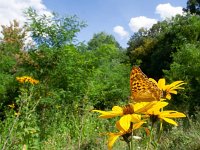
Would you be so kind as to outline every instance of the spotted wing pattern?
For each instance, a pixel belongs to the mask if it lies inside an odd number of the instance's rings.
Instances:
[[[130,76],[130,81],[131,95],[131,99],[135,102],[143,102],[158,101],[160,100],[162,95],[162,91],[160,90],[156,84],[149,80],[147,76],[143,73],[139,67],[134,66],[132,69]]]

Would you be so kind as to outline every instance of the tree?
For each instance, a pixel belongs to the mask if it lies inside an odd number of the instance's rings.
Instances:
[[[140,65],[143,71],[150,77],[158,79],[164,76],[170,81],[172,82],[176,80],[182,80],[187,83],[185,92],[178,96],[173,103],[173,106],[182,107],[186,110],[188,107],[191,114],[194,113],[194,106],[200,106],[199,101],[199,75],[199,61],[200,55],[199,51],[200,33],[200,15],[195,15],[187,14],[186,16],[182,16],[178,15],[170,20],[160,22],[156,24],[149,30],[141,33],[135,34],[129,42],[128,54],[131,59],[132,57],[131,63],[135,64],[137,63],[137,59],[141,61]]]
[[[11,24],[7,26],[6,25],[2,25],[2,30],[1,32],[2,36],[0,44],[0,93],[0,108],[1,106],[3,107],[7,104],[11,102],[18,94],[17,93],[17,88],[16,88],[14,80],[15,80],[15,76],[19,71],[20,70],[18,64],[20,63],[19,60],[20,56],[23,52],[24,43],[24,39],[26,34],[26,32],[25,28],[21,27],[20,27],[19,23],[15,20],[14,21],[9,23]]]
[[[88,42],[88,51],[86,51],[86,62],[90,62],[88,66],[90,68],[91,74],[87,83],[88,87],[87,88],[87,95],[90,100],[96,108],[100,108],[104,109],[112,106],[116,103],[126,101],[129,94],[129,82],[129,78],[130,64],[126,62],[127,58],[123,50],[119,44],[112,35],[110,35],[104,32],[99,32],[101,33],[94,34],[93,38]]]
[[[35,10],[34,10],[30,8],[26,13],[27,17],[29,21],[26,23],[28,28],[31,33],[31,36],[38,46],[41,45],[46,45],[50,47],[60,47],[63,45],[75,42],[75,38],[77,33],[84,27],[87,25],[83,22],[78,20],[77,16],[61,17],[53,12],[51,15],[38,15]]]
[[[26,29],[24,27],[20,27],[18,22],[15,20],[14,19],[12,23],[11,21],[9,26],[3,25],[1,25],[2,29],[1,34],[4,36],[1,39],[1,51],[5,53],[3,54],[11,55],[13,56],[20,51],[22,51],[22,50],[24,46],[24,42],[26,34]]]
[[[172,55],[173,57],[173,61],[171,65],[170,66],[170,70],[166,70],[165,73],[167,77],[170,81],[178,80],[182,80],[186,82],[187,84],[185,85],[186,89],[184,94],[183,92],[179,97],[179,98],[174,101],[175,105],[180,107],[181,106],[187,108],[189,108],[189,112],[190,114],[194,114],[199,109],[200,105],[200,96],[199,92],[200,88],[200,70],[199,72],[200,64],[200,52],[199,50],[200,46],[199,42],[194,42],[196,43],[187,43],[183,44],[177,52]]]
[[[92,65],[92,71],[88,81],[88,87],[87,94],[88,92],[88,97],[93,104],[95,108],[102,108],[100,109],[110,108],[117,103],[122,103],[126,101],[128,101],[129,91],[129,84],[130,64],[128,63],[123,63],[126,58],[124,53],[120,50],[113,44],[105,44],[93,50],[87,52],[90,54],[88,59],[91,61]]]
[[[187,3],[187,7],[182,9],[184,10],[183,11],[187,12],[188,13],[200,15],[200,0],[188,0]]]
[[[132,65],[140,65],[140,66],[145,73],[152,77],[157,78],[161,77],[162,75],[162,68],[159,66],[162,66],[162,61],[160,60],[166,60],[160,57],[163,55],[161,55],[155,58],[151,58],[159,51],[162,51],[163,53],[166,51],[162,50],[166,47],[160,47],[163,45],[158,43],[164,41],[165,42],[166,39],[164,40],[165,37],[169,39],[169,40],[172,39],[168,36],[164,36],[165,32],[168,23],[165,21],[161,22],[159,22],[152,27],[151,29],[147,30],[141,29],[136,33],[132,36],[128,43],[127,54],[129,57]],[[156,62],[156,66],[152,64],[155,62]],[[160,46],[159,48],[157,47]],[[158,62],[159,60],[159,64]]]
[[[100,46],[107,45],[109,44],[114,45],[118,48],[122,49],[120,45],[119,44],[112,35],[108,35],[108,34],[104,32],[99,32],[101,33],[94,34],[92,39],[88,42],[88,50],[94,50],[100,47]]]
[[[170,67],[171,62],[172,64],[172,59],[171,55],[174,53],[186,42],[192,43],[193,42],[199,41],[200,37],[200,31],[199,24],[200,26],[199,16],[190,15],[182,16],[178,15],[170,20],[159,22],[152,27],[152,28],[147,31],[140,33],[136,33],[129,41],[129,46],[127,50],[127,53],[130,59],[132,64],[138,65],[138,62],[144,72],[151,77],[160,78],[164,75],[162,71],[163,69],[168,70]]]

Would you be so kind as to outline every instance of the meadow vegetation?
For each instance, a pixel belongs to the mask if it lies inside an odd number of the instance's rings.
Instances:
[[[106,133],[111,131],[115,132],[115,128],[114,124],[117,119],[99,119],[98,114],[90,111],[95,109],[102,110],[109,110],[116,105],[123,105],[127,104],[130,98],[130,72],[133,65],[138,65],[148,77],[156,79],[165,78],[168,84],[180,79],[185,82],[184,90],[173,96],[168,107],[184,113],[187,117],[178,121],[179,126],[173,127],[164,123],[163,126],[163,135],[158,149],[180,149],[184,150],[191,149],[196,150],[200,149],[200,106],[200,49],[200,15],[186,12],[184,16],[177,15],[176,17],[159,22],[151,27],[149,30],[141,29],[130,38],[127,49],[122,48],[112,35],[102,32],[94,34],[93,38],[86,44],[76,39],[76,35],[82,28],[86,27],[86,23],[80,21],[77,16],[60,17],[57,13],[52,16],[40,16],[33,9],[29,9],[26,13],[28,20],[24,27],[20,27],[19,23],[15,20],[8,26],[2,26],[1,32],[3,36],[0,41],[0,149],[5,150],[11,149],[16,150],[22,149],[24,150],[28,149],[57,150],[61,149],[74,150],[103,150],[107,149],[107,139]],[[126,149],[126,143],[119,140],[112,149]],[[145,149],[145,141],[138,140],[134,144],[137,149]],[[34,44],[25,42],[27,33],[31,33]],[[140,135],[145,134],[141,132]]]

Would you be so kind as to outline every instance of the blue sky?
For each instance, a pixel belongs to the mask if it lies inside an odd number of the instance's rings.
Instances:
[[[182,12],[182,7],[186,7],[187,0],[124,0],[12,0],[12,2],[9,0],[0,0],[0,22],[4,24],[8,24],[12,19],[19,19],[22,23],[26,20],[24,19],[22,11],[28,7],[32,7],[41,13],[57,12],[61,15],[76,15],[82,20],[86,22],[88,26],[81,31],[78,35],[78,40],[86,42],[92,38],[93,34],[103,31],[109,34],[113,34],[116,39],[123,47],[127,46],[126,44],[131,35],[135,32],[141,27],[149,28],[158,21],[174,15],[178,13]]]
[[[162,20],[161,19],[160,15],[155,13],[156,7],[160,4],[165,4],[169,3],[173,7],[179,7],[177,6],[185,7],[187,0],[150,0],[152,1],[146,0],[58,0],[43,0],[43,3],[49,10],[57,12],[62,15],[76,15],[82,20],[87,21],[85,22],[89,25],[78,34],[78,39],[82,41],[87,41],[92,38],[93,34],[103,31],[110,34],[114,35],[117,41],[125,48],[129,37],[123,38],[113,31],[115,26],[120,26],[124,28],[124,30],[128,32],[130,37],[134,32],[130,30],[129,23],[131,18],[142,16],[158,20]]]

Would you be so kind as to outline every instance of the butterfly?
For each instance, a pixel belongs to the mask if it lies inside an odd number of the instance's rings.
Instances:
[[[148,77],[143,73],[139,67],[134,66],[132,69],[130,76],[130,81],[131,95],[131,99],[135,102],[142,102],[159,101],[161,99],[162,95],[162,90],[160,90],[156,84],[148,79]]]

